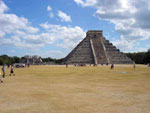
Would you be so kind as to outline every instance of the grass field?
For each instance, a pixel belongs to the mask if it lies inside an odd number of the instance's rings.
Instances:
[[[63,66],[32,66],[29,68],[19,69],[15,69],[16,76],[8,76],[9,71],[7,68],[7,76],[2,80],[5,82],[0,84],[0,113],[150,113],[150,68],[140,65],[136,66],[138,67],[134,71],[132,65],[127,66],[115,66],[115,70],[110,70],[110,67],[105,66],[91,67],[78,67],[76,68],[70,67],[67,69]]]

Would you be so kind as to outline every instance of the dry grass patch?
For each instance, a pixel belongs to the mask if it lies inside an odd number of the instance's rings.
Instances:
[[[133,70],[132,66],[128,65],[129,66],[123,65],[125,66],[116,66],[114,70],[110,70],[110,67],[105,66],[93,67],[76,67],[78,68],[70,67],[67,69],[63,66],[31,66],[30,68],[18,69],[15,70],[16,76],[6,76],[3,84],[0,84],[0,113],[150,113],[150,68],[141,65],[137,66],[136,70]]]

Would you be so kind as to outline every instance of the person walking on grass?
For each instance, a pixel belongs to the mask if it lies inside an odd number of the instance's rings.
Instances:
[[[68,68],[68,63],[66,63],[66,68]]]
[[[14,69],[13,65],[11,65],[10,76],[12,75],[15,76],[14,71]]]
[[[115,69],[114,68],[114,64],[111,64],[111,70]]]
[[[134,71],[136,69],[136,65],[134,61],[133,66]]]
[[[3,82],[0,77],[0,83],[4,83]],[[1,71],[0,74],[1,76]]]
[[[3,78],[5,78],[6,71],[6,67],[5,63],[2,67],[3,76],[2,74]]]
[[[150,64],[148,62],[147,67],[150,67]]]
[[[0,83],[4,83],[3,82],[0,77]]]

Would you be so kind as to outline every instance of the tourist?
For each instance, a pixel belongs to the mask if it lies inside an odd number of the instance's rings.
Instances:
[[[111,64],[111,70],[115,69],[114,68],[114,64]]]
[[[74,63],[74,68],[76,68],[77,64]]]
[[[66,62],[66,68],[68,68],[68,64]]]
[[[11,73],[14,77],[15,76],[14,72],[14,68],[12,64],[11,66],[10,75],[11,77]]]
[[[147,67],[150,67],[150,64],[148,62]]]
[[[0,83],[4,83],[3,82],[0,77]]]
[[[3,82],[0,77],[0,83],[4,83]],[[1,76],[1,72],[0,74]]]
[[[136,69],[136,65],[134,61],[133,66],[134,71]]]
[[[2,67],[3,76],[2,74],[3,78],[5,78],[6,71],[6,67],[5,63]]]
[[[30,66],[29,62],[27,65],[28,69]]]
[[[7,66],[9,69],[10,65],[10,64],[8,64]]]
[[[98,65],[94,63],[93,65],[94,67]]]

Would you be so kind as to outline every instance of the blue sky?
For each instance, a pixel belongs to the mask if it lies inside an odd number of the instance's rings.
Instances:
[[[131,0],[133,1],[127,0],[0,0],[0,54],[6,54],[12,56],[37,55],[44,57],[62,58],[66,56],[85,36],[88,30],[103,30],[103,35],[122,51],[124,52],[128,52],[147,51],[150,46],[150,9],[150,1],[146,0]]]

